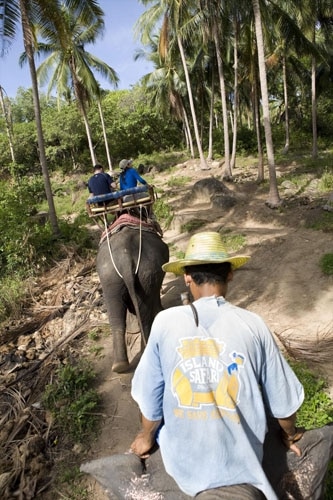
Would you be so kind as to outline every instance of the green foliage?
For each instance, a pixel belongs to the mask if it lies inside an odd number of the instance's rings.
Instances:
[[[231,253],[236,252],[244,246],[246,242],[246,238],[244,235],[240,234],[229,234],[223,231],[221,233],[222,240],[228,253]]]
[[[144,89],[140,87],[136,87],[129,91],[124,90],[110,92],[103,100],[103,111],[108,137],[112,138],[112,154],[119,162],[121,158],[131,157],[135,158],[140,157],[140,163],[146,164],[142,155],[149,155],[156,151],[165,151],[174,148],[180,149],[182,135],[179,130],[179,125],[168,116],[164,116],[159,113],[157,109],[151,106],[149,99]],[[96,112],[95,117],[95,126],[91,126],[95,131],[97,140],[101,135],[100,121]],[[97,152],[101,157],[104,154],[102,141],[96,140],[99,145]]]
[[[186,233],[190,233],[199,229],[207,224],[207,220],[193,219],[181,225],[181,233],[188,232]]]
[[[86,487],[82,482],[82,479],[85,475],[79,471],[79,466],[75,465],[69,467],[67,462],[63,464],[61,469],[58,474],[57,478],[62,485],[62,489],[66,490],[61,492],[61,498],[68,500],[91,500],[91,494]]]
[[[56,372],[56,377],[53,383],[47,384],[43,397],[43,403],[46,409],[52,413],[59,431],[68,434],[76,441],[82,442],[84,438],[95,430],[97,422],[96,409],[99,403],[99,397],[96,391],[91,387],[96,375],[89,364],[82,361],[76,364],[70,364],[60,367]]]
[[[332,232],[333,230],[333,212],[326,211],[322,210],[317,216],[318,217],[313,217],[306,223],[306,227],[307,227],[314,230],[321,230],[327,232]]]
[[[163,223],[166,228],[170,227],[171,222],[173,218],[173,212],[170,206],[167,202],[160,198],[160,199],[156,200],[154,206],[154,213],[157,219],[160,223]]]
[[[301,407],[297,412],[297,425],[306,429],[318,428],[333,422],[333,402],[327,392],[327,384],[325,380],[317,375],[301,362],[295,361],[288,361],[303,385],[305,394],[304,402]],[[331,461],[328,470],[325,482],[325,489],[324,500],[331,500],[333,497],[333,461]]]
[[[3,278],[0,281],[0,323],[10,316],[12,319],[19,318],[22,309],[22,305],[26,292],[26,285],[22,281],[21,277],[13,276]]]
[[[73,222],[60,219],[59,224],[62,236],[61,240],[55,241],[49,223],[41,220],[37,215],[39,203],[45,198],[43,183],[40,177],[34,176],[30,177],[22,177],[18,182],[8,183],[0,183],[0,230],[1,234],[0,247],[0,278],[16,273],[23,277],[28,275],[35,270],[40,270],[54,259],[63,256],[64,243],[75,247],[78,251],[92,248],[92,240],[87,230],[81,223],[86,220],[85,212]]]
[[[330,253],[323,255],[320,260],[320,267],[323,273],[327,275],[333,275],[333,253]]]
[[[244,126],[237,131],[237,152],[241,154],[248,154],[253,153],[257,151],[257,141],[255,131]]]
[[[182,154],[182,152],[174,151],[155,151],[150,154],[140,154],[135,161],[135,165],[139,165],[141,163],[145,165],[146,169],[155,169],[159,172],[165,172],[169,170],[171,171],[174,166],[188,159],[188,154],[185,150]]]
[[[180,176],[178,177],[172,177],[168,179],[167,183],[168,187],[181,187],[185,185],[192,180],[191,179],[191,178],[187,176]]]
[[[297,413],[297,425],[302,426],[308,429],[323,426],[333,421],[333,402],[326,391],[327,387],[325,380],[315,374],[303,364],[299,362],[290,362],[291,365],[299,379],[304,386],[305,398],[302,406]]]
[[[333,169],[331,166],[331,169],[326,168],[320,180],[319,187],[320,190],[325,192],[333,190]]]

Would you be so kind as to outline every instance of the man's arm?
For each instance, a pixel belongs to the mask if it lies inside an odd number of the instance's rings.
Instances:
[[[133,168],[133,173],[135,177],[141,184],[146,185],[147,183],[147,181],[140,176],[136,169]]]
[[[146,458],[149,456],[149,452],[153,447],[155,443],[155,439],[156,433],[160,425],[162,420],[155,421],[151,421],[147,419],[142,415],[141,420],[142,428],[135,438],[131,445],[130,449],[137,455],[142,458]]]
[[[278,418],[278,422],[281,428],[281,434],[282,440],[286,447],[291,450],[295,452],[297,456],[301,456],[301,450],[297,445],[293,444],[298,441],[302,437],[304,433],[304,429],[298,428],[296,426],[296,413],[295,413],[287,418],[279,419]]]

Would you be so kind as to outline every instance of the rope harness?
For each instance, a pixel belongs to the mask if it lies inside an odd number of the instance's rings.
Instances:
[[[119,224],[112,231],[112,225],[109,229],[106,216],[104,213],[103,219],[105,230],[101,239],[101,243],[106,238],[107,240],[108,248],[111,260],[114,268],[120,278],[123,279],[123,277],[115,263],[111,246],[110,236],[115,232],[119,231],[123,225]],[[139,207],[139,218],[132,217],[132,228],[133,226],[133,219],[139,220],[139,246],[137,262],[135,272],[134,274],[137,275],[139,268],[141,260],[142,254],[142,237],[143,223],[142,211],[143,207],[141,204]],[[150,225],[148,224],[146,225],[149,226],[149,230],[151,230]]]

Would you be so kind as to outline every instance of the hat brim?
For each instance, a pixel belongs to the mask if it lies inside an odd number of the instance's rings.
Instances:
[[[226,259],[212,260],[195,260],[191,259],[185,260],[184,259],[171,262],[162,265],[162,269],[166,272],[171,272],[177,275],[181,275],[185,273],[185,266],[192,266],[208,264],[218,264],[226,262],[230,262],[233,270],[237,269],[247,263],[251,256],[247,256],[239,255],[241,256],[227,257]]]

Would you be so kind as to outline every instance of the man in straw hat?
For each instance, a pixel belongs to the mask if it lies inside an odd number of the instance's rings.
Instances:
[[[191,236],[184,259],[164,264],[162,270],[183,276],[194,300],[193,304],[169,308],[156,315],[147,345],[132,379],[132,396],[139,406],[142,416],[142,428],[131,445],[131,450],[142,458],[147,458],[156,442],[159,446],[165,469],[186,495],[206,499],[266,499],[273,500],[278,498],[262,469],[263,445],[267,429],[266,412],[277,420],[281,428],[281,438],[285,445],[300,457],[301,451],[295,443],[304,434],[295,427],[296,413],[304,398],[303,387],[280,352],[268,328],[259,316],[229,303],[225,299],[229,282],[233,279],[233,272],[245,264],[250,257],[243,255],[229,256],[217,232],[205,232]]]

